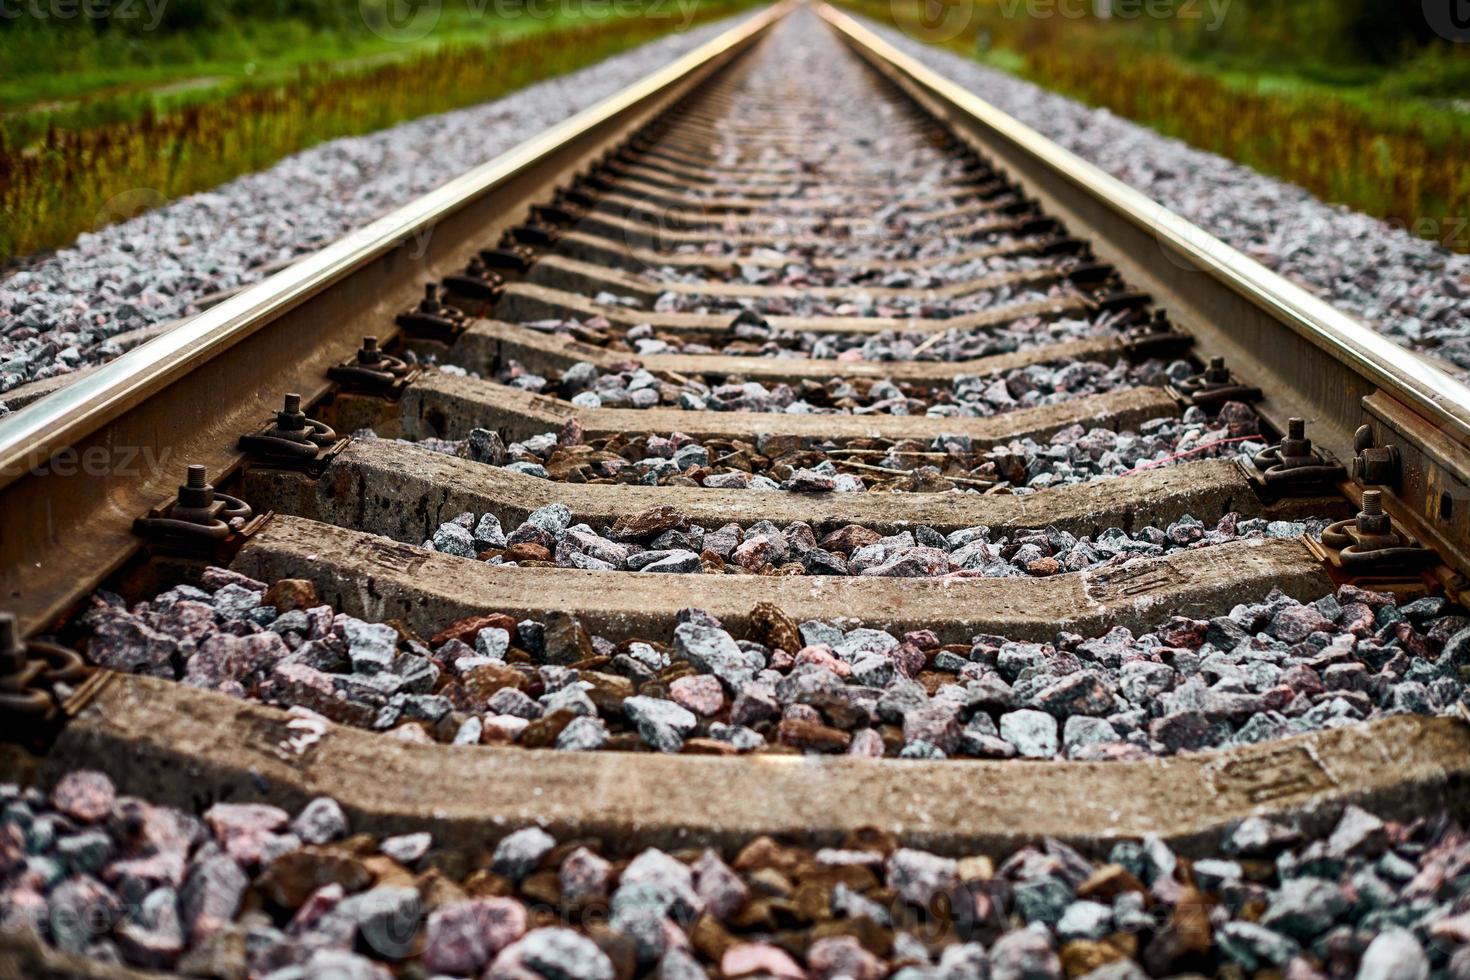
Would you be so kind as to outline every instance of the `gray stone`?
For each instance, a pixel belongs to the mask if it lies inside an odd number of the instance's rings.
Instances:
[[[391,626],[364,622],[351,617],[344,617],[344,629],[348,646],[348,653],[354,671],[366,674],[374,674],[388,669],[396,653],[398,634]]]
[[[888,884],[906,901],[921,908],[927,908],[935,896],[946,892],[958,883],[957,870],[958,866],[955,860],[926,852],[907,848],[900,848],[889,856],[886,866]]]
[[[469,529],[457,524],[447,523],[436,529],[431,539],[434,550],[443,553],[466,558],[474,558],[477,554],[473,537]]]
[[[1379,933],[1368,946],[1362,957],[1357,975],[1357,980],[1427,980],[1430,973],[1430,962],[1424,950],[1412,932],[1400,927]]]
[[[675,730],[681,735],[686,735],[698,725],[698,719],[693,713],[673,701],[643,696],[634,696],[623,700],[623,710],[625,715],[636,724],[652,724],[665,725]]]
[[[503,661],[510,645],[510,636],[507,630],[497,627],[486,627],[479,630],[476,636],[474,645],[477,655],[498,661]]]
[[[1028,758],[1053,758],[1059,750],[1057,720],[1048,713],[1033,709],[1022,709],[1001,715],[999,725],[1000,737],[1014,746],[1019,754]]]
[[[291,831],[306,844],[320,845],[346,837],[349,831],[346,815],[336,801],[328,797],[318,797],[310,802],[291,823]]]
[[[1085,746],[1111,743],[1119,741],[1118,734],[1110,723],[1103,718],[1075,715],[1067,718],[1063,726],[1062,744],[1069,757]]]
[[[1222,926],[1217,934],[1217,941],[1222,951],[1247,971],[1255,971],[1272,966],[1282,967],[1299,952],[1299,944],[1291,938],[1273,930],[1251,922],[1233,921]]]
[[[518,968],[530,971],[548,980],[616,980],[613,964],[602,950],[590,939],[571,929],[554,927],[533,930],[501,951],[490,966],[490,976],[519,976],[512,971]]]
[[[540,508],[529,515],[526,522],[548,532],[553,535],[557,535],[567,530],[571,524],[571,514],[566,505],[559,503],[553,503]]]
[[[1102,939],[1112,931],[1112,906],[1096,902],[1083,900],[1073,902],[1068,905],[1056,923],[1056,931],[1059,937],[1065,940],[1087,939],[1094,940]]]
[[[234,921],[250,879],[228,855],[217,853],[194,863],[180,896],[180,907],[191,944],[197,944]]]
[[[338,905],[337,911],[355,924],[360,942],[375,955],[387,959],[399,959],[406,956],[421,925],[422,907],[417,889],[407,886],[381,885],[361,893],[349,896]]]
[[[535,869],[539,863],[556,845],[555,838],[539,828],[529,827],[509,834],[499,842],[492,856],[491,869],[497,873],[518,881]]]
[[[1040,927],[1031,927],[1010,932],[997,941],[990,950],[991,980],[1059,980],[1062,975],[1061,964],[1046,930]]]
[[[380,850],[395,861],[406,866],[413,866],[427,854],[432,844],[432,835],[428,832],[418,832],[410,834],[386,838],[381,841]]]
[[[55,844],[56,857],[63,862],[70,872],[95,875],[100,873],[104,865],[113,853],[112,841],[106,833],[99,829],[61,837]]]
[[[1387,847],[1387,829],[1381,819],[1354,805],[1349,804],[1327,842],[1328,853],[1334,857],[1343,858],[1353,855],[1376,857]]]
[[[701,673],[714,674],[736,693],[753,679],[757,671],[765,668],[765,658],[756,652],[742,649],[727,632],[722,629],[685,621],[675,628],[674,643],[676,654],[686,659]]]
[[[1283,932],[1300,941],[1310,941],[1328,929],[1351,907],[1351,903],[1341,887],[1335,883],[1314,877],[1304,876],[1283,881],[1260,921],[1261,925]]]
[[[563,751],[592,751],[602,748],[609,736],[605,723],[599,718],[588,716],[580,716],[572,720],[557,737],[556,748]]]

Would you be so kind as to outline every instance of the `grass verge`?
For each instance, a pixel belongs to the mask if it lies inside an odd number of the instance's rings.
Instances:
[[[703,0],[687,18],[613,18],[545,29],[483,44],[443,43],[405,58],[346,67],[331,62],[300,67],[285,77],[262,84],[248,84],[162,109],[150,104],[118,118],[81,122],[71,115],[37,133],[34,120],[0,127],[0,261],[69,243],[79,234],[270,165],[291,154],[326,140],[375,131],[411,119],[495,99],[533,82],[576,70],[680,28],[726,16],[754,5],[753,0]]]
[[[1377,216],[1460,252],[1470,249],[1470,111],[1437,97],[1443,80],[1460,75],[1468,61],[1430,48],[1396,66],[1365,65],[1356,73],[1336,65],[1335,76],[1314,63],[1293,74],[1285,61],[1272,76],[1257,68],[1243,69],[1238,59],[1201,53],[1184,55],[1158,49],[1157,40],[1129,27],[1090,19],[1012,18],[1000,15],[999,7],[981,3],[964,27],[945,31],[943,46],[1048,88],[1304,187],[1320,198]],[[921,21],[920,0],[911,5],[883,0],[839,0],[848,8],[922,39],[934,36],[933,22]]]

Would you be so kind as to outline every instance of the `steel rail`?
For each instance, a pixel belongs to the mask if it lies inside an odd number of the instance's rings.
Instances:
[[[307,404],[328,391],[326,368],[351,356],[365,334],[387,335],[392,316],[420,296],[425,283],[457,270],[476,250],[493,244],[502,230],[523,219],[530,204],[545,199],[576,170],[669,106],[748,48],[795,5],[788,0],[750,16],[730,30],[634,84],[201,314],[184,324],[0,422],[0,604],[15,612],[27,634],[46,626],[128,560],[140,544],[131,531],[133,519],[171,495],[188,463],[204,464],[215,482],[240,462],[234,440],[271,416],[286,391],[300,392]]]
[[[1195,340],[1201,356],[1222,355],[1239,376],[1267,392],[1260,412],[1281,431],[1290,416],[1308,419],[1313,440],[1347,463],[1353,454],[1355,430],[1363,423],[1372,425],[1378,445],[1395,444],[1403,456],[1403,478],[1385,496],[1386,509],[1463,573],[1470,572],[1470,387],[1365,326],[908,55],[847,14],[821,2],[816,10],[864,60],[994,161],[1074,234],[1090,239],[1099,258],[1116,266],[1133,286],[1148,291]]]

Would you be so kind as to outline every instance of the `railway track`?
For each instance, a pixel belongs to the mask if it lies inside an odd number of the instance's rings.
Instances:
[[[5,778],[56,792],[7,791],[6,827],[55,806],[63,836],[108,811],[107,783],[154,804],[202,813],[229,857],[259,873],[244,904],[254,938],[224,928],[245,893],[205,877],[185,888],[178,941],[154,913],[131,912],[91,934],[58,927],[54,880],[17,858],[49,925],[0,938],[0,974],[74,976],[99,935],[128,965],[85,960],[95,977],[146,967],[221,976],[330,966],[305,939],[338,898],[310,893],[347,873],[329,838],[277,811],[332,797],[358,833],[392,838],[347,890],[413,885],[430,909],[421,840],[445,894],[534,903],[527,940],[557,923],[577,927],[546,947],[517,944],[489,975],[617,976],[709,966],[727,975],[796,975],[872,975],[932,955],[931,976],[981,976],[965,939],[991,944],[992,968],[1040,956],[1039,976],[1135,957],[1152,974],[1283,964],[1248,927],[1208,920],[1222,862],[1161,871],[1159,854],[1268,856],[1288,841],[1247,841],[1269,816],[1339,842],[1364,820],[1463,813],[1470,744],[1459,669],[1470,664],[1470,623],[1458,605],[1470,565],[1470,391],[928,72],[839,11],[778,6],[555,130],[0,421],[0,581],[9,610]],[[1061,957],[1005,934],[1006,915],[1058,925],[1027,898],[1030,872],[984,864],[1042,840],[1071,900],[1108,909],[1112,929],[1062,931]],[[321,949],[456,975],[481,972],[502,943],[465,952],[445,937],[464,924],[374,939],[382,908],[355,904],[357,930]],[[665,889],[652,920],[613,896],[611,933],[572,887],[613,869]],[[833,922],[833,881],[898,903],[877,934]],[[1414,855],[1439,852],[1445,829],[1421,821],[1367,831]],[[642,849],[715,848],[695,865],[701,892]],[[1123,928],[1132,885],[1171,920]],[[242,943],[203,966],[197,946],[222,933]],[[133,868],[128,903],[171,876]],[[821,913],[800,904],[811,881],[823,883]],[[11,890],[6,923],[31,914]]]

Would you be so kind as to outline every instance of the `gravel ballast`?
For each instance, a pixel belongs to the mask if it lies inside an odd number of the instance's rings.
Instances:
[[[1444,715],[1468,699],[1463,674],[1470,662],[1470,617],[1440,597],[1398,603],[1393,597],[1348,585],[1305,604],[1278,593],[1206,620],[1176,616],[1141,634],[1119,627],[1094,638],[1059,632],[1050,644],[979,634],[966,643],[943,645],[929,629],[901,634],[821,621],[797,622],[774,604],[757,604],[746,635],[733,633],[707,611],[685,608],[672,632],[614,642],[590,633],[574,615],[557,611],[522,621],[494,609],[454,622],[429,639],[347,615],[320,601],[309,581],[258,582],[224,569],[208,569],[199,587],[181,585],[133,605],[100,591],[82,620],[88,659],[109,670],[154,676],[424,743],[514,745],[533,750],[844,754],[862,757],[1129,760],[1248,745],[1400,714]],[[702,535],[702,557],[687,549],[688,564],[669,573],[696,572],[726,549],[744,573],[783,574],[774,565],[811,529],[795,524],[785,532],[756,525],[743,534],[728,527]],[[1248,535],[1292,536],[1307,526],[1227,520],[1213,531],[1183,520],[1163,534],[1108,532],[1096,544],[1074,543],[1071,550],[1106,550],[1110,567],[1171,546],[1148,538],[1208,541]],[[571,526],[567,509],[553,504],[510,534],[524,554],[536,536],[559,551],[611,556],[638,548]],[[893,558],[921,565],[929,550],[850,526],[823,539],[823,550],[854,563]],[[1043,531],[993,547],[978,530],[966,553],[991,565],[983,574],[1024,574],[1017,560],[1059,549]],[[482,545],[499,553],[507,538],[493,519],[435,534],[437,547],[467,556]],[[652,512],[620,521],[610,536],[637,543],[673,533],[674,514]]]
[[[105,362],[124,352],[112,338],[191,314],[200,298],[261,280],[269,267],[320,248],[607,97],[733,26],[739,16],[666,37],[563,77],[542,81],[491,103],[414,120],[367,136],[337,139],[288,158],[270,168],[171,203],[133,219],[79,237],[73,245],[0,282],[0,395],[22,384]]]
[[[575,418],[559,432],[546,432],[506,446],[495,431],[475,428],[464,441],[425,439],[415,443],[423,448],[558,482],[610,483],[805,492],[916,492],[975,491],[998,488],[1021,494],[1190,461],[1254,454],[1266,448],[1254,410],[1240,402],[1228,402],[1213,417],[1195,405],[1179,417],[1154,418],[1140,424],[1135,431],[1071,425],[1040,441],[1028,437],[980,451],[966,435],[941,434],[932,441],[873,439],[838,441],[763,436],[752,442],[712,439],[701,442],[683,433],[626,435],[587,440]],[[372,430],[359,430],[354,438],[377,439]]]
[[[1470,256],[1456,254],[1365,214],[1322,202],[1304,189],[1157,133],[1105,110],[1088,106],[962,56],[915,40],[898,30],[865,19],[866,24],[903,51],[1114,176],[1404,346],[1437,357],[1457,367],[1461,376],[1470,373]],[[1464,238],[1467,231],[1446,218],[1443,233]]]
[[[857,830],[837,847],[813,849],[755,836],[728,854],[705,848],[620,854],[598,840],[561,839],[535,826],[508,831],[466,868],[426,830],[387,838],[354,833],[350,816],[330,797],[317,797],[296,814],[267,804],[217,802],[197,815],[120,793],[104,773],[75,769],[49,792],[0,783],[0,847],[9,867],[0,887],[5,929],[99,961],[201,977],[337,978],[482,977],[486,980],[585,980],[764,977],[785,980],[1063,980],[1141,980],[1146,976],[1202,975],[1401,980],[1470,976],[1470,923],[1465,912],[1470,845],[1460,824],[1442,812],[1401,824],[1349,806],[1328,835],[1312,840],[1291,824],[1253,817],[1231,828],[1218,852],[1190,861],[1157,837],[1120,841],[1097,861],[1054,839],[1006,853],[948,856],[917,849],[886,828]]]

